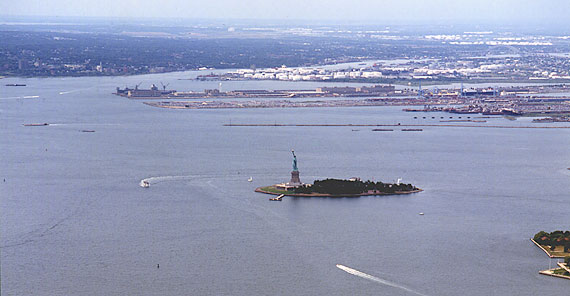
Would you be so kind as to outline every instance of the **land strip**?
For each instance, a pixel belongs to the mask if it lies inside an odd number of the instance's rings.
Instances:
[[[455,124],[275,124],[236,124],[233,123],[229,124],[225,124],[222,126],[239,127],[460,127],[483,128],[494,128],[517,129],[570,129],[570,126],[514,126],[492,125],[477,125]]]
[[[540,271],[539,270],[539,274],[556,277],[570,280],[570,276],[567,276],[555,273],[558,270],[562,268],[555,268],[553,269],[546,270]]]
[[[378,191],[374,192],[367,192],[355,194],[340,194],[336,195],[319,193],[296,193],[288,191],[275,189],[275,187],[271,186],[266,186],[264,187],[259,187],[255,189],[255,193],[256,192],[274,195],[279,195],[284,194],[285,196],[300,197],[352,197],[369,196],[392,195],[399,195],[415,193],[422,192],[423,190],[418,188],[417,190],[407,191],[397,191],[389,193],[381,192]]]

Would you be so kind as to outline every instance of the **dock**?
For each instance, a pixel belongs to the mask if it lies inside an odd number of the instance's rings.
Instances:
[[[568,264],[565,264],[558,262],[557,265],[565,270],[569,273],[570,273],[570,268],[566,265]]]
[[[282,201],[282,199],[285,195],[286,194],[282,194],[274,198],[270,198],[269,200],[272,201]]]

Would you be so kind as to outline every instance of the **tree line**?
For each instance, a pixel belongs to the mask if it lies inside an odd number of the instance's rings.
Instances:
[[[401,192],[417,190],[417,189],[414,185],[401,183],[399,184],[392,184],[380,182],[373,182],[369,180],[364,182],[359,180],[326,179],[324,180],[315,180],[312,186],[305,186],[296,188],[294,193],[316,193],[336,195],[344,195],[359,194],[368,192],[387,193]]]
[[[543,231],[536,233],[533,239],[538,243],[542,245],[547,245],[551,247],[551,250],[554,250],[556,246],[564,246],[564,252],[570,252],[570,231],[564,231],[558,230],[550,233]]]

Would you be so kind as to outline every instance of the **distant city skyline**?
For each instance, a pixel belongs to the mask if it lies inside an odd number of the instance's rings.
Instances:
[[[385,1],[359,0],[348,1],[340,0],[316,0],[312,1],[302,0],[279,1],[273,0],[245,0],[241,1],[225,0],[195,1],[173,0],[158,1],[142,0],[77,0],[73,1],[59,0],[46,1],[34,0],[22,0],[16,1],[0,0],[0,16],[46,16],[99,17],[142,17],[146,18],[163,17],[197,19],[246,19],[261,20],[274,19],[278,20],[355,21],[374,23],[385,23],[395,21],[441,22],[486,23],[503,23],[507,22],[522,23],[528,22],[569,23],[567,14],[570,9],[570,1],[564,0],[538,1],[528,1],[506,0],[502,1],[484,0],[435,0],[431,1],[411,0]]]

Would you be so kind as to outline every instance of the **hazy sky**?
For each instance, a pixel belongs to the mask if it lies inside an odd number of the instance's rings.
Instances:
[[[132,0],[0,0],[0,15],[9,16],[25,15],[60,16],[77,16],[136,17],[157,17],[237,19],[278,19],[331,20],[359,20],[379,22],[394,20],[445,20],[473,22],[534,22],[538,21],[564,23],[569,23],[570,0],[421,0],[249,0]]]

